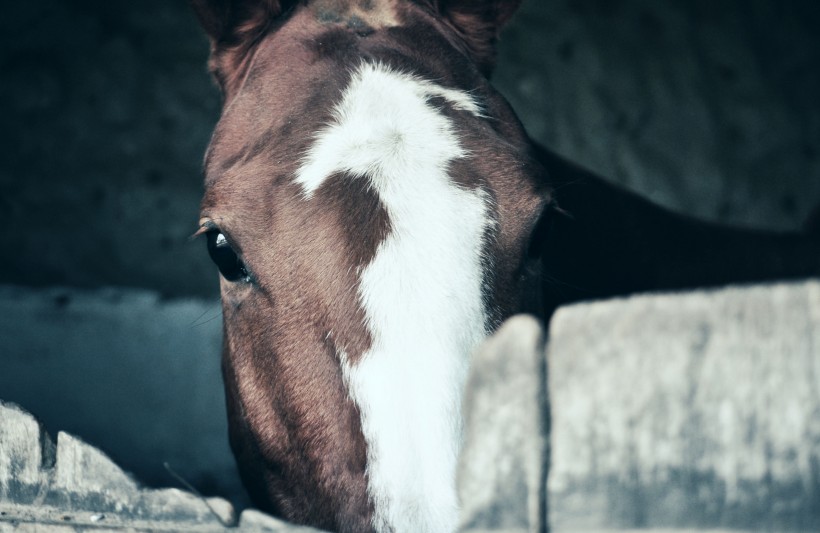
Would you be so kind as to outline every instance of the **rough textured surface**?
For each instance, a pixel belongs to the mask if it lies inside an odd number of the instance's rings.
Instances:
[[[534,136],[567,156],[672,207],[718,220],[779,227],[797,228],[812,204],[820,201],[820,37],[820,3],[803,0],[527,0],[502,37],[496,80]],[[34,0],[5,3],[0,23],[0,100],[4,126],[0,131],[0,210],[3,214],[0,236],[8,253],[0,264],[0,282],[84,286],[119,285],[149,288],[170,295],[216,295],[218,280],[201,243],[187,243],[195,228],[201,191],[200,163],[219,110],[219,95],[205,71],[208,43],[184,0]]]
[[[102,530],[121,531],[186,531],[207,532],[238,528],[232,505],[219,497],[204,499],[177,489],[143,489],[99,450],[66,433],[58,433],[56,448],[35,418],[12,404],[0,402],[0,531],[98,531]],[[292,526],[256,511],[245,510],[238,521],[239,530],[305,533],[317,530]]]
[[[223,531],[309,533],[317,530],[286,523],[251,509],[244,510],[237,521],[231,503],[219,498],[205,499],[177,489],[144,489],[99,450],[66,433],[59,432],[56,447],[39,422],[16,405],[0,401],[0,532],[61,532],[181,531],[201,533]],[[484,527],[480,529],[464,529],[465,533],[519,533],[537,531],[544,525],[541,487],[544,444],[543,430],[533,432],[544,414],[543,379],[543,335],[541,327],[531,318],[519,317],[504,328],[501,337],[494,338],[479,354],[481,370],[473,374],[470,397],[475,404],[470,417],[490,414],[496,421],[493,437],[472,431],[471,440],[482,440],[468,446],[468,455],[480,468],[467,468],[462,484],[473,491],[462,491],[467,507],[475,512],[473,522]],[[472,430],[482,429],[480,422],[471,417]],[[507,406],[494,410],[491,404],[500,400]],[[485,498],[484,486],[492,486],[495,490]],[[504,463],[495,468],[483,468],[498,460]],[[480,505],[486,505],[490,512],[481,512]],[[497,430],[508,430],[511,434],[503,435]]]
[[[808,531],[820,531],[820,281],[760,286],[673,295],[643,296],[627,300],[579,305],[561,309],[552,320],[549,351],[549,381],[552,418],[552,459],[549,483],[551,523],[555,532],[612,527],[697,527]]]
[[[216,293],[217,279],[202,247],[187,242],[196,225],[201,184],[200,166],[211,129],[218,116],[219,96],[204,68],[209,46],[186,2],[161,0],[97,2],[88,0],[37,0],[10,4],[0,23],[0,96],[4,119],[0,142],[5,148],[0,163],[0,209],[8,215],[0,233],[5,243],[15,249],[14,260],[0,264],[0,280],[33,284],[67,284],[79,286],[117,285],[150,287],[168,294]]]
[[[69,428],[114,454],[119,462],[156,487],[175,482],[162,465],[165,460],[202,492],[234,495],[238,487],[227,445],[218,361],[220,319],[218,303],[193,300],[163,300],[151,292],[117,289],[90,291],[61,288],[38,290],[0,286],[0,352],[3,356],[0,390],[3,397],[34,408],[50,428]],[[16,408],[0,409],[0,508],[0,531],[27,531],[48,526],[48,531],[97,529],[104,525],[115,530],[139,527],[178,529],[174,502],[200,501],[177,490],[145,491],[97,449],[66,433],[60,433],[56,450],[34,417]],[[522,531],[538,530],[527,526],[538,523],[540,460],[544,444],[539,412],[543,412],[541,353],[543,346],[540,327],[529,318],[512,322],[476,356],[476,368],[469,395],[469,440],[462,495],[471,514],[469,524],[501,532],[496,526],[525,526]],[[241,527],[261,531],[292,531],[291,527],[249,509],[241,514]],[[223,500],[213,499],[227,518],[232,512]],[[202,531],[222,526],[209,522],[195,525]],[[49,488],[44,493],[43,476],[49,478]],[[122,508],[140,516],[121,515]]]
[[[546,496],[543,485],[547,461],[547,410],[545,385],[544,336],[542,327],[534,318],[521,315],[510,320],[475,353],[464,399],[465,444],[460,458],[458,484],[462,507],[461,526],[469,528],[519,528],[524,531],[539,532],[546,531]]]
[[[820,92],[820,4],[801,0],[527,0],[502,39],[496,83],[509,98],[533,137],[570,158],[665,205],[689,214],[732,223],[787,229],[799,227],[812,207],[820,201],[820,106],[816,97]]]
[[[204,494],[222,496],[241,503],[243,495],[228,444],[226,417],[220,370],[221,308],[218,300],[163,300],[155,293],[125,289],[87,290],[56,288],[41,290],[0,286],[0,399],[16,402],[35,414],[48,428],[58,428],[74,434],[108,452],[116,462],[150,486],[178,485],[163,465],[167,462],[175,471]]]

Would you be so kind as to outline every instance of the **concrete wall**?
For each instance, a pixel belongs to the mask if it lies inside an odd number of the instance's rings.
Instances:
[[[820,528],[820,287],[820,280],[798,283],[751,286],[677,294],[648,295],[560,308],[551,322],[545,355],[538,326],[526,317],[510,320],[474,357],[465,405],[466,436],[459,477],[464,526],[489,530],[543,531],[545,497],[549,513],[550,531],[557,533],[589,531],[775,531],[816,532]],[[541,476],[549,448],[549,482]],[[549,415],[544,414],[545,397],[549,397]]]
[[[0,131],[0,207],[5,219],[0,232],[6,251],[0,264],[0,281],[40,285],[63,284],[78,286],[123,285],[155,288],[167,294],[214,294],[217,281],[200,247],[189,243],[186,238],[195,230],[201,186],[199,168],[210,131],[218,116],[219,98],[205,71],[208,46],[184,1],[149,0],[142,2],[114,1],[109,2],[40,0],[10,3],[0,18],[0,93],[4,126]]]
[[[552,532],[772,531],[817,532],[820,525],[820,279],[809,282],[725,288],[721,290],[645,296],[570,306],[559,310],[551,323],[546,351],[544,328],[529,316],[513,317],[475,353],[465,396],[465,441],[458,472],[462,532],[545,532],[548,521]],[[200,436],[220,432],[207,380],[180,381],[181,374],[209,374],[189,361],[179,361],[182,370],[155,376],[150,383],[121,378],[135,361],[142,368],[148,359],[173,357],[173,342],[166,349],[155,342],[177,318],[190,318],[198,309],[190,302],[161,303],[146,293],[88,294],[66,304],[65,293],[40,294],[40,304],[18,306],[40,320],[43,338],[50,332],[69,339],[61,355],[85,349],[95,358],[122,347],[123,333],[144,332],[144,349],[133,353],[125,349],[116,360],[78,373],[71,363],[43,360],[41,366],[59,368],[67,379],[93,391],[107,388],[100,413],[117,414],[120,401],[135,403],[130,425],[167,440],[153,450],[135,446],[124,460],[149,462],[168,457],[198,480],[219,470],[219,457],[209,453]],[[71,524],[72,530],[123,529],[213,531],[222,529],[201,499],[176,491],[141,490],[98,450],[60,431],[55,448],[32,417],[0,401],[0,531],[26,531],[29,524]],[[240,529],[290,531],[288,527],[247,511],[239,518]],[[89,335],[89,326],[74,322],[72,335],[65,327],[71,317],[92,316],[95,311],[107,310],[106,330]],[[236,524],[236,514],[225,500],[209,501],[222,523]],[[69,398],[67,414],[51,430],[76,423],[78,400]],[[148,312],[123,325],[120,302]],[[167,385],[178,385],[190,403],[168,402]],[[174,436],[150,429],[150,425],[175,424]],[[0,301],[11,302],[22,293],[4,288]],[[37,348],[36,334],[22,331],[19,338]],[[0,320],[0,339],[9,337],[9,326]],[[110,431],[120,430],[109,420],[98,421]],[[185,435],[183,449],[170,440]],[[170,404],[176,417],[161,412]]]
[[[0,22],[0,197],[0,283],[44,288],[40,290],[4,288],[0,319],[0,399],[20,401],[54,428],[67,429],[102,447],[150,483],[168,484],[160,462],[170,457],[183,473],[201,453],[191,454],[192,442],[214,466],[217,480],[190,474],[205,492],[234,493],[235,482],[228,470],[217,360],[219,318],[193,328],[198,312],[210,313],[218,282],[201,243],[187,242],[196,222],[200,190],[200,162],[219,109],[219,97],[204,69],[208,46],[184,0],[36,0],[6,4]],[[496,80],[535,137],[568,156],[673,207],[719,220],[781,228],[796,228],[813,202],[819,201],[820,91],[820,10],[815,3],[798,1],[684,0],[528,0],[502,37]],[[147,292],[95,292],[105,285],[143,289]],[[196,431],[185,424],[205,419]]]
[[[550,0],[524,1],[522,10],[504,37],[496,80],[503,93],[507,94],[533,136],[559,152],[667,206],[702,217],[739,224],[787,229],[799,227],[809,209],[820,202],[820,75],[820,5],[815,2],[755,0]]]
[[[557,312],[551,324],[548,358],[551,411],[551,466],[548,488],[553,532],[590,529],[651,528],[712,529],[763,531],[820,531],[820,309],[820,280],[802,283],[744,287],[670,295],[657,295],[571,306]]]
[[[33,289],[0,285],[0,399],[17,403],[36,415],[50,432],[69,431],[105,451],[126,470],[135,473],[142,482],[152,486],[180,486],[176,479],[164,468],[164,462],[205,495],[221,495],[243,505],[244,496],[228,445],[226,417],[220,371],[221,309],[218,300],[185,299],[163,300],[155,292],[116,289],[82,290],[61,288]]]
[[[820,196],[820,35],[820,6],[798,0],[622,0],[527,0],[502,37],[496,80],[535,137],[568,156],[671,207],[718,220],[780,228],[796,228]],[[186,241],[195,226],[200,192],[200,163],[212,127],[218,117],[219,97],[205,71],[207,44],[184,0],[36,0],[9,3],[0,19],[0,99],[4,126],[0,131],[0,210],[3,214],[0,236],[6,251],[0,264],[0,282],[40,285],[57,284],[80,286],[121,285],[156,289],[167,295],[213,295],[217,281],[200,244]]]

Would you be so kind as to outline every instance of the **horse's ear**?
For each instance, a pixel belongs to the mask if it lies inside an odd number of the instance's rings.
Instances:
[[[209,66],[223,90],[227,91],[235,80],[239,78],[244,60],[253,46],[266,32],[274,20],[297,0],[189,0],[211,43],[211,55]]]
[[[275,17],[281,13],[285,5],[293,2],[278,0],[189,0],[202,26],[213,43],[218,46],[230,46],[237,45],[249,38],[259,37],[258,33],[266,28]]]
[[[445,16],[460,35],[467,48],[467,51],[482,71],[489,74],[494,66],[495,58],[495,45],[501,29],[512,16],[519,6],[522,0],[436,0],[435,4],[439,13]]]

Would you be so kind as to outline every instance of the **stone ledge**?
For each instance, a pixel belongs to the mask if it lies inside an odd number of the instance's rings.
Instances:
[[[142,531],[180,531],[203,532],[237,530],[308,533],[314,529],[290,525],[254,510],[245,510],[237,521],[232,504],[221,498],[203,498],[178,489],[144,489],[99,450],[64,432],[58,433],[56,447],[36,419],[14,404],[0,402],[0,531]]]
[[[458,485],[461,504],[461,527],[476,531],[528,531],[534,533],[546,531],[546,495],[544,491],[544,481],[546,474],[548,440],[547,425],[546,370],[544,354],[545,334],[540,323],[530,316],[516,316],[504,323],[497,333],[483,344],[474,355],[464,398],[464,446],[459,460]]]
[[[0,401],[0,533],[43,532],[47,533],[106,532],[181,532],[204,533],[231,531],[245,531],[279,533],[320,533],[317,529],[289,524],[253,509],[243,510],[237,521],[232,504],[221,498],[203,498],[178,489],[144,489],[99,450],[64,432],[58,433],[56,447],[37,419],[16,405]],[[534,322],[519,319],[506,329],[507,335],[488,346],[483,357],[498,360],[498,356],[518,347],[519,353],[532,355],[543,351],[540,329]],[[482,529],[468,529],[464,533],[525,533],[526,528],[502,527]],[[525,367],[532,357],[524,356],[510,366],[512,370]],[[531,382],[523,398],[539,394]],[[515,334],[526,333],[523,342],[515,342]],[[537,462],[538,456],[524,455],[524,460]],[[533,450],[524,438],[521,450]],[[521,507],[525,519],[528,507],[525,501]],[[537,376],[526,375],[525,381],[538,380]],[[538,412],[528,408],[530,416]],[[539,485],[537,477],[531,483]],[[498,488],[504,483],[493,483]]]

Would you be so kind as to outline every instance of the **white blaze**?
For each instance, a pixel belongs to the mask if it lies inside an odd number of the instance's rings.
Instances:
[[[486,335],[486,315],[482,298],[482,238],[490,221],[485,194],[454,185],[447,173],[449,162],[465,156],[450,121],[427,102],[430,97],[442,97],[456,108],[478,115],[480,110],[470,96],[378,65],[364,65],[356,72],[335,110],[335,121],[319,133],[296,177],[307,198],[337,171],[371,182],[389,216],[390,232],[360,276],[360,297],[373,343],[356,364],[343,357],[342,365],[351,396],[361,411],[363,432],[368,448],[368,489],[375,506],[374,525],[378,531],[399,533],[450,532],[457,528],[458,506],[455,483],[456,462],[461,440],[461,395],[471,352]]]

